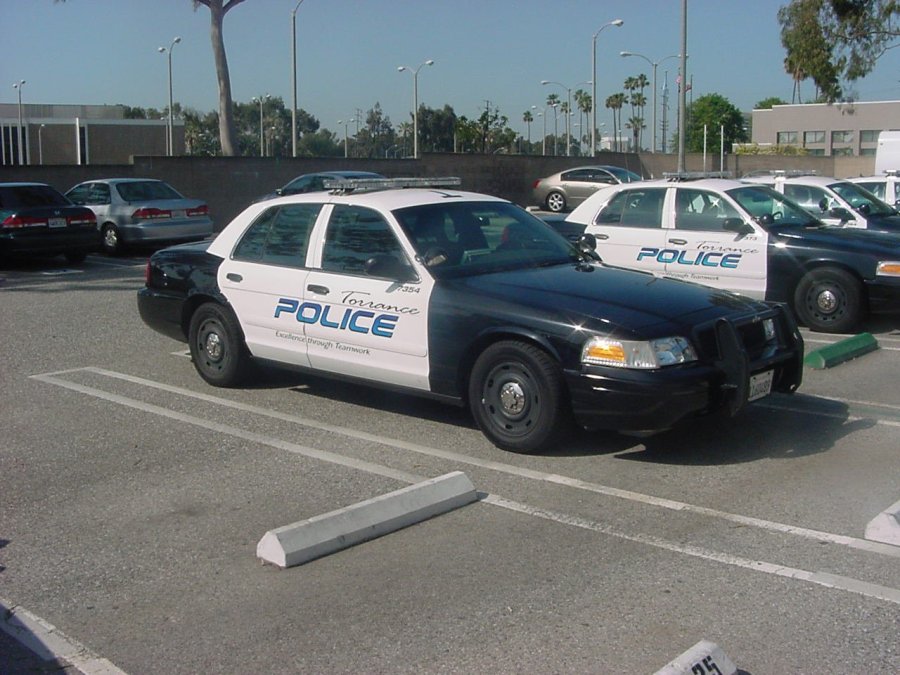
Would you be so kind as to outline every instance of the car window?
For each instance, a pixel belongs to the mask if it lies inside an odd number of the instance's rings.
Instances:
[[[742,219],[737,210],[726,201],[721,195],[704,190],[685,188],[680,188],[676,190],[675,209],[675,228],[681,230],[704,231],[722,231],[725,219]]]
[[[590,180],[591,171],[583,169],[578,169],[565,172],[561,174],[561,181],[585,181]]]
[[[822,225],[809,211],[802,208],[795,202],[768,186],[760,185],[747,185],[739,188],[728,190],[728,195],[744,209],[757,223],[766,228],[775,223],[781,226],[795,225],[800,226]]]
[[[785,184],[784,189],[784,194],[809,212],[816,214],[834,206],[834,198],[823,189],[815,186]],[[823,198],[825,201],[825,209],[823,209],[821,205]]]
[[[183,197],[169,185],[160,181],[136,181],[116,184],[116,189],[123,200],[127,202],[153,201],[158,200],[180,199]]]
[[[601,225],[612,225],[639,228],[661,228],[662,208],[667,188],[645,188],[641,189],[623,190],[612,197],[608,203],[596,217],[595,223]]]
[[[17,185],[0,187],[0,208],[7,209],[15,209],[33,207],[56,206],[67,206],[71,204],[69,200],[52,187],[45,185]]]
[[[828,186],[843,199],[854,209],[859,211],[861,207],[865,207],[869,215],[890,215],[894,211],[893,207],[886,204],[868,191],[863,186],[845,181],[834,183]]]
[[[261,214],[246,231],[236,247],[232,257],[236,260],[299,268],[305,266],[309,237],[322,206],[321,204],[292,204],[268,209]]]
[[[110,203],[110,190],[109,186],[103,183],[93,183],[90,187],[87,197],[87,204],[94,205],[105,205]]]
[[[66,195],[73,203],[83,205],[87,203],[92,185],[79,185],[69,191]]]
[[[858,182],[856,183],[873,194],[880,199],[885,200],[886,185],[882,182]]]
[[[366,262],[377,256],[393,257],[400,261],[408,261],[399,242],[386,221],[377,211],[362,207],[338,204],[334,207],[326,232],[326,237],[322,260],[322,270],[348,274],[365,274]]]
[[[567,263],[578,257],[578,253],[567,240],[545,223],[522,209],[506,202],[476,201],[472,202],[446,202],[407,207],[393,212],[417,254],[417,258],[438,278],[471,276],[503,270]]]
[[[633,172],[623,168],[617,167],[609,167],[607,170],[616,177],[619,182],[624,183],[635,182],[643,180],[641,176]]]

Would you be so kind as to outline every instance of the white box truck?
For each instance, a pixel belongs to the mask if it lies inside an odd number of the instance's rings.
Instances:
[[[876,149],[875,170],[875,175],[882,175],[888,170],[900,170],[900,131],[895,130],[891,131],[882,131],[879,135]]]

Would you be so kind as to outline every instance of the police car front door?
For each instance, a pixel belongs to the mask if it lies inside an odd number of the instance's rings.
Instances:
[[[711,191],[679,186],[675,192],[672,213],[674,217],[667,224],[664,246],[661,256],[668,276],[729,290],[760,299],[765,297],[767,269],[767,234],[754,224],[753,231],[736,232],[737,226],[749,227],[739,211],[721,195]]]
[[[597,241],[597,252],[606,264],[663,274],[666,265],[658,259],[663,243],[662,216],[667,187],[636,187],[622,190],[613,195],[585,231],[594,235]]]
[[[305,324],[308,353],[312,367],[330,372],[409,387],[427,390],[429,373],[427,329],[428,306],[433,280],[417,276],[396,235],[382,215],[372,209],[342,204],[333,207],[323,241],[315,243],[321,254],[306,280],[303,307],[300,316]]]

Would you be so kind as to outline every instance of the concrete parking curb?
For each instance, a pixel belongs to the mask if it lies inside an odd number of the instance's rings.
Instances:
[[[829,368],[867,353],[878,349],[878,342],[871,333],[862,333],[808,353],[804,359],[804,364],[814,369],[822,369]]]
[[[734,675],[738,672],[735,665],[718,645],[708,640],[702,640],[696,644],[658,671],[653,675],[693,675],[694,673],[728,675]]]
[[[476,501],[478,497],[473,485],[464,473],[456,471],[362,502],[267,532],[257,544],[257,557],[283,568],[295,566],[403,528]]]
[[[865,538],[869,540],[900,546],[900,500],[873,519],[867,526],[865,532]]]

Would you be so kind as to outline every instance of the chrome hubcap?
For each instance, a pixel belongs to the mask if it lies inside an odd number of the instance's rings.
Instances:
[[[838,305],[838,299],[835,293],[829,289],[820,293],[817,298],[817,306],[822,312],[829,313],[834,312]]]
[[[525,406],[525,396],[522,387],[517,382],[508,382],[502,386],[499,397],[504,413],[511,416],[517,415],[521,413]]]
[[[218,360],[222,357],[223,349],[221,340],[218,334],[214,333],[209,333],[206,337],[204,344],[204,350],[212,360]]]

